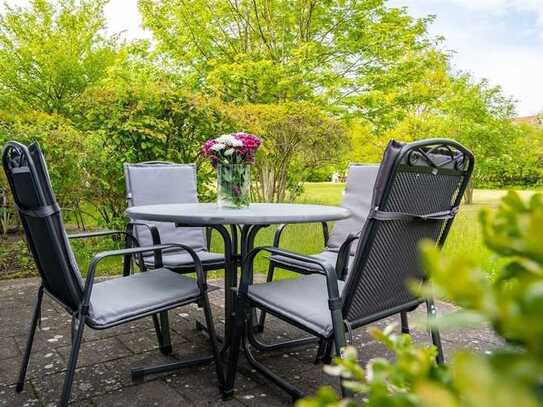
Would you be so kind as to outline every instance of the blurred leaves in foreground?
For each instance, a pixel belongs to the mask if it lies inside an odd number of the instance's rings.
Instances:
[[[447,298],[462,307],[459,311],[429,323],[460,327],[469,324],[487,322],[504,342],[503,346],[489,354],[482,354],[467,350],[455,352],[446,365],[437,365],[435,361],[436,349],[432,346],[414,345],[410,336],[394,334],[392,326],[382,331],[371,329],[372,335],[396,354],[394,361],[378,358],[370,360],[364,368],[359,365],[356,349],[347,347],[343,359],[336,359],[335,365],[325,367],[328,373],[343,377],[345,386],[353,390],[354,398],[341,400],[331,387],[322,387],[315,396],[299,401],[297,407],[338,406],[355,406],[359,405],[396,407],[427,406],[454,407],[461,406],[524,407],[543,405],[543,243],[541,236],[543,229],[543,195],[537,193],[528,201],[523,201],[517,193],[510,192],[502,201],[496,213],[482,210],[480,217],[485,243],[497,257],[504,259],[504,265],[492,283],[475,261],[465,257],[445,258],[433,244],[426,242],[421,245],[424,265],[432,283],[416,289],[422,294]]]

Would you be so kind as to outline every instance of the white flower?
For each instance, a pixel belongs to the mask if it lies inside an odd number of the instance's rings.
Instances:
[[[229,134],[226,134],[221,136],[215,139],[219,143],[227,145],[225,146],[235,147],[239,147],[243,146],[243,143],[239,140],[233,136]]]
[[[215,144],[210,148],[214,151],[218,152],[222,150],[226,147],[226,145],[221,143],[216,143],[218,144]]]
[[[217,142],[226,144],[230,142],[230,141],[233,137],[229,134],[224,134],[215,139]]]
[[[233,154],[235,150],[232,148],[229,149],[224,152],[225,157],[226,156],[229,156]]]

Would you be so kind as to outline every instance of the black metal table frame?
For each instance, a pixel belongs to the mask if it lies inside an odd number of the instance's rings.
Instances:
[[[269,224],[246,224],[242,225],[230,224],[230,233],[224,224],[188,224],[176,223],[176,227],[206,227],[216,230],[220,235],[224,244],[225,266],[225,275],[224,279],[225,291],[225,333],[221,355],[223,360],[227,362],[233,336],[233,329],[235,321],[235,306],[236,296],[235,289],[238,283],[238,266],[243,269],[245,260],[248,254],[254,247],[254,242],[257,234],[260,229],[270,226]],[[267,351],[300,346],[313,343],[318,343],[319,339],[314,336],[292,340],[288,340],[272,344],[265,344],[256,337],[256,315],[250,319],[251,326],[247,334],[249,342],[258,350]],[[165,373],[192,366],[209,363],[214,359],[211,358],[200,358],[188,361],[178,361],[145,368],[132,369],[132,379],[139,380],[149,374]],[[206,330],[204,325],[196,323],[199,329]]]
[[[271,226],[267,224],[241,225],[230,225],[230,233],[224,225],[197,225],[175,224],[179,227],[209,227],[215,230],[221,235],[224,244],[225,262],[225,275],[224,279],[225,289],[225,335],[222,353],[225,354],[229,347],[232,336],[231,330],[235,319],[235,289],[238,283],[238,267],[242,268],[247,255],[254,247],[254,241],[260,229]],[[284,341],[279,343],[270,344],[266,344],[260,341],[255,335],[257,329],[250,329],[249,336],[251,344],[260,350],[267,351],[290,347],[300,346],[311,343],[315,343],[319,340],[314,337]],[[238,240],[238,228],[240,231],[239,235],[241,237]],[[240,249],[238,253],[238,243]]]

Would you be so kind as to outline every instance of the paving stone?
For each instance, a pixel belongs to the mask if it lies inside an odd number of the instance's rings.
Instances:
[[[292,405],[292,400],[290,396],[276,386],[271,383],[267,385],[261,385],[246,391],[241,391],[234,397],[245,406],[266,406],[270,407],[281,406],[288,406]]]
[[[110,363],[103,364],[80,368],[76,369],[73,385],[72,396],[73,401],[86,399],[104,394],[122,388],[127,382],[128,371],[119,371],[115,366]],[[31,382],[36,390],[40,398],[45,404],[58,402],[60,397],[65,376],[64,372],[54,374],[45,376],[38,378],[32,378]]]
[[[211,364],[202,366],[183,369],[178,372],[163,378],[164,382],[174,389],[179,393],[191,404],[195,402],[205,402],[221,400],[222,395],[219,389],[218,381],[214,365]]]
[[[114,407],[137,406],[145,406],[176,407],[187,404],[187,400],[182,397],[179,393],[165,383],[160,381],[153,381],[139,385],[122,388],[116,391],[94,399],[94,404],[98,407]]]
[[[78,365],[80,367],[97,364],[111,360],[119,359],[130,355],[131,351],[117,338],[108,338],[106,339],[82,343],[79,354]],[[58,351],[62,356],[67,364],[68,362],[72,346],[71,345],[66,347],[58,348]]]
[[[19,350],[13,337],[7,337],[5,338],[1,338],[0,341],[0,360],[1,360],[14,357],[19,355]]]
[[[203,311],[194,305],[179,308],[169,312],[171,334],[174,352],[171,356],[162,355],[157,348],[157,340],[150,316],[109,330],[93,330],[86,327],[73,389],[72,405],[84,407],[95,406],[167,406],[174,405],[215,406],[278,406],[291,405],[291,399],[287,394],[255,371],[241,354],[233,399],[226,402],[222,401],[213,364],[145,377],[143,381],[135,383],[130,377],[130,369],[139,366],[153,366],[210,354],[209,340],[206,334],[195,329],[195,319],[203,321]],[[64,380],[68,354],[71,347],[70,336],[71,317],[57,304],[45,296],[42,313],[42,328],[37,331],[25,391],[17,395],[13,390],[25,344],[38,285],[37,279],[0,282],[0,406],[55,406],[60,396]],[[288,378],[305,393],[313,394],[320,385],[328,384],[339,390],[338,379],[323,372],[323,366],[313,364],[317,349],[317,343],[302,347],[272,352],[254,352],[258,360],[278,374]],[[451,355],[457,348],[489,352],[503,344],[488,326],[441,332],[446,355]],[[391,352],[374,340],[368,332],[369,327],[383,328],[394,323],[396,332],[400,330],[398,314],[354,331],[353,344],[358,350],[360,362],[364,364],[373,357],[393,358]],[[268,315],[263,340],[268,343],[308,336],[304,332]],[[422,305],[409,316],[413,340],[418,344],[431,344],[431,339],[425,328],[426,310]],[[224,289],[209,293],[218,334],[224,332]],[[442,313],[454,312],[457,308],[449,304],[437,302],[438,310]],[[222,287],[222,280],[214,283]]]
[[[6,386],[14,384],[17,382],[17,377],[20,365],[20,358],[14,357],[15,358],[4,359],[0,364],[0,386]]]
[[[24,407],[39,406],[41,405],[35,392],[29,383],[20,394],[15,391],[15,386],[0,386],[0,406],[5,407]]]

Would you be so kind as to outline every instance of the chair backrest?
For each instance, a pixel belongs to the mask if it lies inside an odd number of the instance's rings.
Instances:
[[[178,164],[166,162],[145,162],[136,164],[124,164],[125,178],[127,192],[128,206],[134,206],[176,203],[198,203],[197,191],[196,168],[195,164]],[[174,223],[160,222],[147,222],[156,226],[159,232],[162,243],[182,243],[188,245],[197,250],[206,248],[206,237],[203,229],[198,227],[184,228],[177,228]],[[152,236],[147,228],[139,226],[135,230],[139,244],[143,246],[152,245]]]
[[[372,209],[362,230],[352,267],[343,294],[344,318],[354,323],[363,324],[418,305],[422,300],[413,294],[408,286],[410,281],[426,279],[418,260],[418,246],[422,239],[434,240],[438,245],[443,245],[473,170],[474,158],[471,152],[461,145],[451,140],[435,139],[404,144],[391,141],[387,147],[378,174],[373,194]]]
[[[331,251],[338,251],[343,243],[350,234],[358,234],[366,220],[371,208],[373,190],[379,167],[379,165],[372,165],[354,164],[349,167],[345,190],[341,206],[350,210],[352,214],[350,218],[336,222],[333,229],[326,248]],[[351,248],[351,254],[355,255],[356,247],[354,243]]]
[[[52,189],[45,161],[38,143],[31,144],[28,148],[24,145],[16,142],[8,142],[4,148],[2,156],[3,165],[21,220],[28,245],[32,253],[39,273],[42,279],[44,287],[48,292],[72,311],[77,311],[82,300],[83,282],[72,250],[68,241],[59,207]]]

